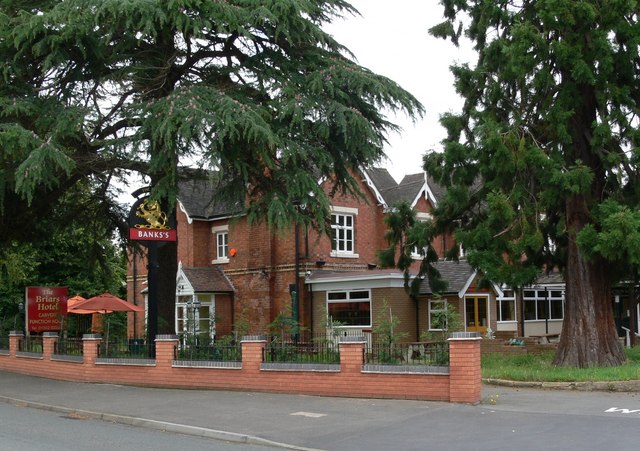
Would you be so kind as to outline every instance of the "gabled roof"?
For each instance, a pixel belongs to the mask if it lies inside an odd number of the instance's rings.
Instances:
[[[193,289],[193,292],[198,293],[230,293],[235,291],[231,283],[223,271],[215,267],[181,267],[182,271]]]
[[[225,191],[223,182],[219,181],[216,172],[209,172],[201,171],[178,182],[178,200],[181,208],[187,216],[190,223],[193,219],[204,220],[209,220],[240,215],[244,210],[244,193],[238,193],[238,198],[234,200],[220,194]],[[443,188],[433,182],[424,172],[405,176],[400,183],[396,182],[387,170],[383,168],[368,168],[361,171],[365,177],[365,181],[384,208],[388,208],[401,201],[407,202],[411,206],[415,205],[421,195],[426,195],[435,205],[444,192]]]
[[[421,195],[424,195],[435,205],[445,192],[444,188],[434,182],[432,178],[427,175],[423,172],[407,175],[398,184],[385,168],[369,168],[363,171],[363,172],[368,183],[386,209],[400,202],[405,202],[414,207]]]
[[[439,272],[442,279],[447,282],[447,287],[444,294],[458,293],[467,287],[470,280],[476,273],[475,269],[468,263],[464,260],[454,261],[446,260],[442,260],[437,262],[433,265]],[[434,294],[427,277],[421,283],[419,294],[424,295]]]

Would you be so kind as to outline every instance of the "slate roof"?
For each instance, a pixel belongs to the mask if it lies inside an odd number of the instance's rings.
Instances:
[[[241,214],[244,210],[244,198],[233,199],[219,194],[224,190],[224,183],[216,179],[218,173],[201,171],[192,177],[188,175],[178,183],[178,199],[189,217],[196,219],[207,220]],[[402,201],[412,203],[425,186],[425,172],[405,176],[400,183],[397,183],[385,168],[369,168],[364,170],[388,207]],[[435,183],[431,178],[427,177],[428,184],[437,202],[444,193],[444,189]],[[245,193],[237,193],[240,197]]]
[[[223,271],[215,267],[193,267],[189,268],[183,267],[182,270],[185,276],[186,277],[196,293],[200,292],[215,293],[230,293],[235,291],[231,283]]]
[[[475,271],[471,265],[464,260],[454,261],[446,260],[442,260],[435,263],[434,266],[439,272],[443,280],[447,282],[447,287],[444,292],[446,294],[457,293],[462,290]],[[426,276],[421,284],[419,294],[424,295],[433,294],[428,278]]]
[[[216,174],[213,174],[205,178],[193,178],[179,181],[178,186],[178,199],[189,217],[199,219],[211,219],[230,216],[240,214],[244,208],[242,199],[232,200],[221,195],[223,185],[214,178]]]
[[[539,276],[534,283],[534,285],[545,285],[560,284],[564,284],[565,282],[562,274],[556,271],[553,271],[549,273],[544,273]]]

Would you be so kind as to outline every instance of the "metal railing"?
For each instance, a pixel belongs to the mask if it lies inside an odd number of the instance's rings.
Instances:
[[[213,343],[206,345],[198,345],[188,344],[180,347],[177,351],[176,358],[180,360],[205,361],[228,362],[242,362],[242,349],[240,343]]]
[[[20,340],[19,343],[18,352],[30,353],[37,354],[43,354],[43,338],[40,336],[27,336]]]
[[[267,337],[267,344],[264,351],[263,362],[272,363],[305,363],[328,364],[336,364],[340,362],[339,346],[337,339],[332,339],[325,334],[317,334],[302,333],[298,334],[274,335]]]
[[[448,342],[428,342],[406,343],[386,343],[374,342],[370,348],[365,352],[365,364],[384,365],[415,365],[438,366],[449,366],[449,346]]]
[[[111,339],[109,340],[102,340],[98,349],[98,358],[107,359],[155,359],[155,343],[150,344],[141,339],[115,340]]]
[[[53,355],[78,356],[83,356],[83,341],[80,339],[75,339],[71,338],[69,339],[60,339],[55,343]]]
[[[9,351],[10,347],[10,343],[9,336],[3,335],[1,335],[0,338],[0,350],[7,351]]]

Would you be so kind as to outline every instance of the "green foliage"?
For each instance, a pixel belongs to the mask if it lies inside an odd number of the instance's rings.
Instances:
[[[401,322],[399,318],[393,315],[392,311],[386,299],[384,299],[381,308],[376,316],[373,329],[376,337],[382,340],[382,345],[386,346],[390,346],[401,341],[409,335],[405,332],[398,332],[398,327]]]
[[[556,367],[552,364],[554,356],[552,351],[539,354],[524,354],[510,355],[495,353],[482,355],[482,374],[483,378],[499,379],[519,381],[570,382],[628,381],[640,379],[640,347],[626,349],[627,362],[621,366],[613,367],[574,368]]]
[[[635,150],[640,143],[635,110],[640,91],[636,78],[638,53],[638,19],[636,2],[621,0],[602,2],[594,0],[575,1],[503,2],[444,0],[445,21],[431,29],[432,35],[457,42],[461,35],[470,40],[478,54],[477,63],[456,65],[452,70],[457,91],[466,100],[461,112],[443,117],[442,124],[447,130],[442,152],[425,156],[425,170],[448,190],[434,212],[442,229],[459,228],[456,238],[465,247],[469,262],[490,280],[517,288],[531,284],[541,270],[561,269],[569,286],[567,293],[563,339],[560,344],[558,361],[568,365],[589,366],[597,363],[592,360],[620,363],[624,358],[617,342],[612,316],[601,313],[610,305],[610,284],[632,279],[637,270],[637,252],[615,249],[621,243],[620,234],[635,223],[635,213],[640,207],[640,173]],[[590,337],[582,333],[584,326],[607,332]],[[579,291],[593,292],[593,296],[579,296]],[[595,309],[586,303],[599,303]],[[611,209],[606,202],[619,206]]]
[[[431,327],[434,329],[438,329],[438,331],[422,331],[420,338],[423,341],[433,341],[431,340],[445,341],[452,332],[464,331],[464,322],[459,312],[445,300],[443,300],[444,308],[442,309],[434,310],[431,314]]]
[[[432,289],[436,292],[446,289],[446,284],[440,277],[439,272],[431,265],[438,260],[438,256],[432,245],[436,230],[431,222],[417,220],[415,211],[405,201],[396,205],[392,211],[385,217],[384,221],[388,228],[385,237],[389,244],[388,248],[376,252],[381,267],[396,267],[404,272],[405,286],[412,296],[418,294],[423,275],[428,276]],[[411,279],[411,269],[415,261],[416,250],[421,259],[419,273]]]
[[[398,130],[381,111],[403,111],[413,116],[423,113],[418,101],[392,81],[355,64],[348,51],[321,29],[324,24],[355,11],[345,0],[302,2],[298,0],[209,2],[173,2],[74,0],[27,5],[19,1],[4,1],[0,33],[0,147],[10,150],[10,158],[0,160],[0,208],[36,205],[45,213],[50,210],[42,195],[59,196],[81,179],[97,178],[104,190],[133,171],[148,176],[154,186],[154,195],[174,203],[179,162],[188,159],[200,167],[220,170],[232,193],[251,187],[249,217],[280,227],[297,220],[325,227],[329,201],[317,184],[318,176],[334,176],[339,190],[353,192],[357,188],[350,170],[380,161],[387,134]],[[291,206],[292,199],[307,200],[312,195],[314,200],[303,214]]]

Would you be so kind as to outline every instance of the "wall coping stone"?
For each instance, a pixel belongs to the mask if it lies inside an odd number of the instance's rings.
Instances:
[[[258,342],[265,341],[266,343],[266,336],[264,335],[246,335],[244,336],[243,336],[241,341],[244,342]]]
[[[366,342],[365,337],[363,336],[340,336],[339,338],[339,342],[342,343],[362,343]]]
[[[43,337],[53,337],[57,338],[58,336],[58,332],[50,331],[47,331],[43,332]]]
[[[160,335],[156,335],[155,341],[176,341],[178,340],[178,336],[174,334],[158,334]]]
[[[100,334],[83,334],[82,340],[97,340],[102,339],[102,335]]]
[[[478,332],[453,332],[448,339],[449,341],[454,340],[480,340],[482,339],[482,335]]]

